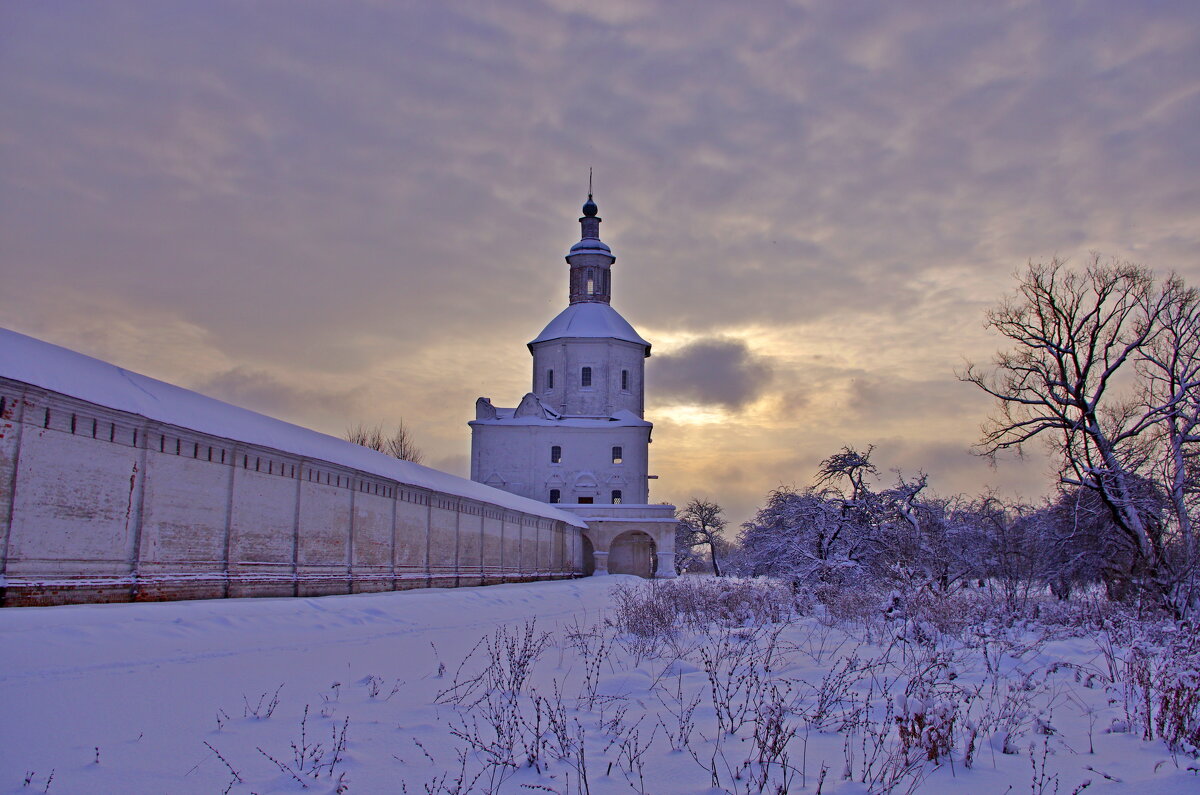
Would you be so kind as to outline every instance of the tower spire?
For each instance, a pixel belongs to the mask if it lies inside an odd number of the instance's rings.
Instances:
[[[611,284],[610,267],[615,260],[608,246],[599,239],[599,226],[602,220],[598,215],[598,208],[593,199],[592,188],[593,174],[589,167],[589,191],[587,199],[582,208],[583,216],[579,219],[581,226],[581,240],[572,247],[566,259],[570,266],[570,303],[596,302],[609,303],[611,295]]]

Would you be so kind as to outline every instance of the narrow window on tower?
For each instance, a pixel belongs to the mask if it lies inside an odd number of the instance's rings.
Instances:
[[[546,387],[548,391],[553,390],[554,386],[554,373],[553,369],[548,369],[546,372]]]
[[[628,370],[622,370],[621,377],[621,389],[624,391],[628,391],[629,387],[629,374]]]
[[[556,445],[551,447],[550,458],[550,462],[556,464],[561,463],[562,451],[561,446]]]
[[[561,499],[561,493],[559,489],[551,489],[549,493],[549,502],[553,504],[560,503]]]
[[[594,272],[591,268],[587,272],[587,291],[586,291],[588,295],[593,295],[595,292],[594,286],[595,286],[594,276]]]
[[[621,490],[613,490],[611,493],[611,500],[612,504],[622,504],[622,494]]]
[[[581,387],[591,387],[592,383],[592,367],[583,367],[581,373]]]
[[[623,461],[623,451],[621,446],[614,446],[612,449],[612,464],[621,464]]]

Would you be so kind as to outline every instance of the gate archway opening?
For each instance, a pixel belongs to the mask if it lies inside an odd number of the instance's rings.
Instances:
[[[652,538],[646,533],[639,531],[628,531],[616,537],[610,546],[608,561],[608,572],[615,574],[631,574],[646,578],[653,577],[656,554],[656,547]]]

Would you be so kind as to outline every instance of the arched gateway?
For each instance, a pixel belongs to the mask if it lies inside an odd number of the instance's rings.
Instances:
[[[531,389],[514,408],[497,408],[488,397],[478,398],[472,428],[471,478],[522,496],[553,504],[583,519],[590,527],[578,566],[584,574],[627,573],[665,577],[674,576],[674,506],[649,504],[648,450],[653,425],[644,419],[644,374],[651,347],[611,305],[613,253],[600,239],[598,209],[589,192],[580,220],[582,237],[567,253],[569,304],[527,345],[533,358]]]

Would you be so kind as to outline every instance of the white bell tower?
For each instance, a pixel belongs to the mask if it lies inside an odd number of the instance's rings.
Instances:
[[[651,423],[644,421],[644,364],[651,347],[611,305],[611,270],[616,258],[599,236],[598,208],[590,193],[580,220],[582,237],[567,253],[569,304],[528,345],[533,358],[531,390],[514,409],[493,407],[488,399],[480,399],[472,426],[472,478],[530,498],[557,503],[645,504],[648,500],[647,477]]]
[[[612,553],[613,571],[673,577],[674,507],[649,504],[648,450],[653,425],[644,419],[645,362],[652,348],[611,305],[612,268],[617,258],[600,238],[598,208],[590,191],[582,212],[580,240],[567,253],[569,303],[528,345],[533,361],[531,388],[515,408],[496,407],[485,397],[478,398],[472,428],[471,479],[539,501],[557,504],[583,518],[592,529],[585,537],[586,552],[580,567],[587,573],[605,573]]]

